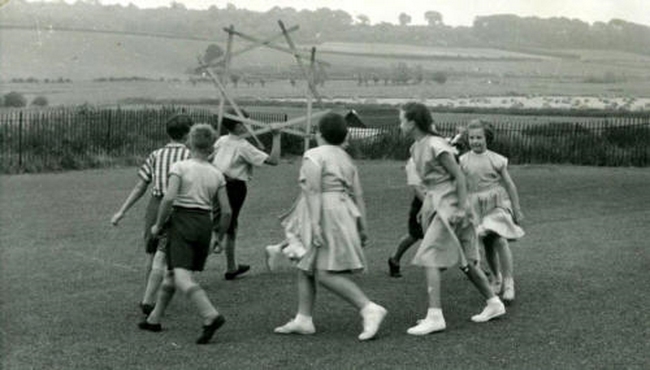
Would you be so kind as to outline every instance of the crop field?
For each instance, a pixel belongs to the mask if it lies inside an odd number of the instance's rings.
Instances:
[[[117,229],[108,222],[135,182],[137,168],[81,171],[50,174],[0,176],[1,269],[2,289],[0,293],[0,366],[7,370],[36,369],[150,369],[278,368],[289,369],[393,368],[498,369],[648,369],[650,346],[647,276],[650,211],[649,170],[637,168],[601,168],[566,166],[512,166],[511,173],[520,193],[527,235],[513,246],[518,297],[504,318],[485,324],[473,324],[468,318],[483,306],[482,300],[460,271],[453,269],[444,273],[442,298],[448,327],[446,332],[415,339],[404,332],[426,311],[426,289],[422,271],[408,263],[414,252],[409,250],[403,262],[404,278],[389,278],[385,261],[406,229],[406,218],[411,195],[405,184],[402,161],[358,161],[368,209],[371,245],[366,249],[368,272],[355,278],[371,298],[388,307],[389,313],[377,339],[363,344],[355,339],[362,325],[356,311],[326,290],[320,290],[315,315],[317,334],[309,337],[275,335],[273,329],[296,313],[295,277],[288,267],[277,273],[266,272],[263,261],[263,246],[280,241],[283,236],[276,216],[288,207],[299,190],[296,183],[299,161],[286,159],[277,167],[258,170],[242,213],[238,259],[253,266],[250,274],[234,281],[224,281],[224,255],[212,255],[199,281],[228,321],[207,347],[193,344],[201,324],[192,306],[178,294],[163,320],[163,333],[140,332],[135,324],[142,319],[137,306],[143,286],[144,255],[141,244],[141,223],[146,201],[140,200]]]

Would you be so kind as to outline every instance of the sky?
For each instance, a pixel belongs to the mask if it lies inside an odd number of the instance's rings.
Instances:
[[[399,15],[402,11],[412,17],[411,24],[426,24],[424,12],[434,10],[442,14],[444,24],[452,26],[471,26],[476,16],[499,14],[514,14],[520,16],[536,16],[541,18],[560,17],[575,18],[591,23],[598,21],[607,22],[613,18],[617,18],[632,22],[650,26],[650,0],[408,0],[404,1],[384,0],[218,0],[176,0],[191,9],[206,9],[213,5],[224,9],[229,2],[239,8],[264,12],[275,6],[283,7],[291,7],[297,10],[307,9],[312,10],[325,7],[335,10],[340,9],[345,11],[355,18],[359,15],[366,15],[373,24],[384,22],[397,24]],[[132,3],[140,8],[168,7],[172,0],[98,0],[103,4],[119,4],[126,5]],[[79,0],[64,0],[73,3]]]

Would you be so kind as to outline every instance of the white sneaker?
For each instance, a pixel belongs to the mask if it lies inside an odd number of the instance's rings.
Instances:
[[[502,298],[505,301],[509,302],[514,301],[515,298],[515,294],[514,281],[510,279],[509,279],[504,282],[504,286]]]
[[[477,315],[472,316],[471,319],[474,322],[486,322],[497,317],[504,315],[506,312],[504,304],[499,300],[491,303],[488,303],[481,313]]]
[[[436,318],[428,318],[422,319],[417,321],[417,325],[408,329],[407,332],[408,334],[413,335],[420,336],[429,334],[435,332],[442,331],[446,329],[446,323],[443,316]]]
[[[281,258],[283,258],[282,249],[282,244],[277,244],[275,245],[269,245],[265,247],[265,260],[268,271],[273,271],[277,270]]]
[[[313,322],[305,323],[299,323],[294,319],[282,326],[274,328],[274,332],[278,334],[293,334],[310,335],[315,333],[315,328]]]
[[[362,341],[372,339],[376,334],[379,328],[387,313],[387,310],[383,307],[373,303],[372,302],[369,306],[361,310],[361,314],[363,319],[363,332],[357,338]]]

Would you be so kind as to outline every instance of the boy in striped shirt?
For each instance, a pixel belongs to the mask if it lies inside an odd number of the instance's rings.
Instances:
[[[147,255],[146,268],[146,287],[140,307],[144,314],[148,315],[153,309],[157,292],[165,272],[165,238],[154,237],[151,233],[151,228],[155,223],[160,203],[167,189],[169,171],[173,163],[190,158],[190,150],[184,145],[193,122],[188,115],[180,114],[172,117],[166,122],[166,131],[171,141],[163,147],[153,151],[147,158],[138,171],[138,181],[133,189],[118,211],[111,219],[112,225],[117,226],[126,213],[146,192],[150,184],[152,184],[152,194],[145,212],[144,233],[145,251]]]

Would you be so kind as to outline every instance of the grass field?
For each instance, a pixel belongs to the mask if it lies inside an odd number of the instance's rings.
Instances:
[[[258,170],[241,218],[240,260],[253,264],[252,274],[232,282],[223,281],[224,256],[212,256],[199,280],[228,321],[209,346],[196,346],[193,342],[199,331],[200,322],[192,307],[179,295],[171,305],[159,334],[138,331],[136,324],[142,318],[137,307],[143,285],[141,235],[141,219],[146,201],[141,200],[116,230],[108,221],[135,183],[135,168],[32,175],[0,176],[1,280],[0,320],[2,369],[262,369],[347,368],[534,369],[647,369],[650,365],[650,295],[648,287],[650,225],[650,170],[637,168],[600,168],[561,166],[516,166],[510,171],[519,188],[526,221],[527,236],[513,246],[517,276],[517,300],[504,319],[476,325],[468,319],[483,306],[479,295],[457,270],[446,272],[443,284],[443,301],[448,327],[446,332],[421,338],[409,337],[404,331],[426,312],[424,274],[415,267],[406,267],[403,279],[388,278],[385,262],[403,232],[410,198],[399,161],[359,161],[368,207],[372,245],[366,250],[370,271],[357,279],[368,294],[389,309],[389,315],[376,341],[357,343],[362,322],[354,309],[321,289],[314,318],[319,333],[311,337],[277,336],[271,330],[293,316],[296,302],[294,275],[289,272],[270,274],[264,268],[262,246],[281,240],[282,234],[275,216],[289,206],[297,191],[295,182],[299,161],[286,161],[278,167]]]

